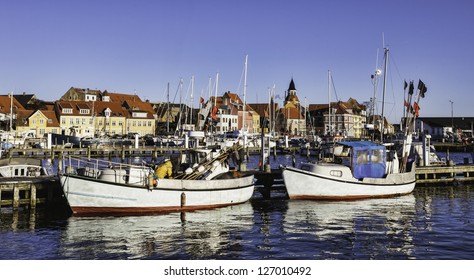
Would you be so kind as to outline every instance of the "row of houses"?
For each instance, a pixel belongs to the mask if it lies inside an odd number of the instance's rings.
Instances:
[[[51,102],[38,101],[35,95],[29,95],[25,94],[9,96],[0,96],[0,118],[3,122],[5,131],[10,126],[15,128],[17,133],[33,132],[36,136],[42,136],[47,133],[54,133],[81,137],[107,135],[135,133],[142,135],[155,134],[155,117],[153,109],[150,103],[144,102],[136,95],[123,94],[76,88],[72,87],[59,100]],[[12,124],[9,119],[13,119]]]
[[[251,133],[270,132],[295,136],[320,135],[344,136],[351,138],[361,138],[369,136],[368,124],[374,124],[376,132],[382,121],[388,134],[394,133],[394,126],[377,116],[368,116],[367,106],[352,98],[346,101],[339,101],[323,104],[311,104],[304,107],[299,100],[294,80],[291,80],[280,107],[273,96],[268,103],[254,103],[244,104],[238,94],[226,92],[221,96],[210,97],[207,101],[201,98],[199,108],[193,108],[182,104],[156,103],[141,100],[138,95],[71,87],[59,100],[49,102],[41,101],[31,94],[25,94],[0,96],[0,120],[7,131],[11,125],[19,133],[32,131],[39,136],[49,133],[54,133],[84,137],[89,136],[138,134],[142,136],[149,134],[153,135],[179,132],[187,130],[207,130],[218,134],[243,129]]]

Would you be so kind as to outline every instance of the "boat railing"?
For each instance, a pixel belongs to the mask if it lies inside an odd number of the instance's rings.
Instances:
[[[91,159],[74,156],[68,156],[63,161],[63,165],[65,168],[65,173],[98,179],[101,175],[105,175],[105,172],[112,170],[116,174],[126,176],[128,182],[134,181],[135,182],[141,182],[152,170],[151,166],[144,162],[140,165],[134,164],[136,165],[129,164],[98,159]]]

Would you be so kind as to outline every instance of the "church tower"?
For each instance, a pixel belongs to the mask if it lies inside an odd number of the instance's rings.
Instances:
[[[299,100],[296,94],[297,92],[293,78],[292,78],[287,91],[285,98],[284,107],[295,107],[293,108],[299,107]]]

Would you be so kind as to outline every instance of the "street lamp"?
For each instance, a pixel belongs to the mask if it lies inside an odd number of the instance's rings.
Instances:
[[[454,102],[450,100],[449,101],[451,104],[451,115],[452,129],[453,137],[452,142],[454,142],[454,128],[453,113],[453,104]]]

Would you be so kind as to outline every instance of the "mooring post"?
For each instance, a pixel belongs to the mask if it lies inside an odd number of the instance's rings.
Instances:
[[[19,198],[20,200],[19,190],[18,186],[15,185],[13,188],[13,200],[12,205],[13,209],[18,209],[19,207]]]
[[[35,209],[36,207],[36,187],[34,183],[31,183],[30,188],[30,209]]]

